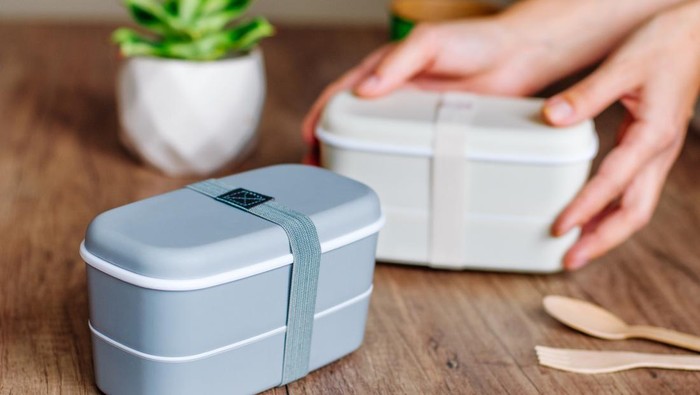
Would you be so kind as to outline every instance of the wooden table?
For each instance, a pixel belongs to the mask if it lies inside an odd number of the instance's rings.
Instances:
[[[539,367],[532,348],[537,344],[562,347],[679,353],[683,351],[641,341],[609,342],[574,333],[545,315],[540,302],[546,294],[561,294],[588,299],[605,306],[631,322],[659,325],[700,334],[700,134],[690,134],[682,156],[673,171],[652,224],[624,245],[580,272],[544,276],[440,271],[379,264],[365,341],[361,350],[294,383],[270,393],[411,393],[650,393],[655,394],[700,392],[700,373],[642,370],[609,375],[583,376]],[[113,82],[118,61],[114,47],[107,42],[111,27],[4,23],[0,25],[0,394],[97,393],[92,374],[84,264],[76,252],[88,222],[101,211],[182,186],[193,179],[170,179],[137,163],[118,143]],[[268,67],[269,89],[259,145],[251,157],[220,172],[224,174],[276,163],[299,161],[304,148],[298,133],[301,118],[322,87],[384,40],[384,33],[378,29],[354,28],[315,29],[281,28],[277,37],[264,43]],[[609,149],[621,110],[613,108],[598,119],[604,149]]]

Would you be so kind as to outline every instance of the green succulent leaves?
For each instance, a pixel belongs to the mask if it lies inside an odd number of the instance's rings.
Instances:
[[[127,28],[117,29],[112,35],[112,40],[119,45],[123,56],[151,56],[203,61],[219,59],[233,53],[246,52],[256,45],[261,39],[274,34],[274,28],[266,19],[259,17],[236,23],[249,6],[252,0],[125,0],[125,4],[136,23],[148,30],[150,34],[143,34]]]

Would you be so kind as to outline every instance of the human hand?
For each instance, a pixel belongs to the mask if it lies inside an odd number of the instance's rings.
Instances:
[[[313,135],[321,112],[328,100],[339,91],[353,89],[359,95],[367,97],[377,97],[409,83],[426,88],[455,88],[459,85],[466,89],[469,84],[473,87],[487,84],[484,77],[467,82],[467,77],[481,70],[487,69],[499,64],[515,44],[506,29],[492,18],[473,21],[418,25],[405,40],[397,44],[389,44],[378,49],[365,58],[359,65],[353,68],[327,87],[318,98],[307,115],[302,126],[304,138],[308,141],[313,141]],[[517,73],[511,73],[513,85],[502,80],[502,93],[527,93],[524,88],[525,80],[516,78]]]
[[[582,234],[579,240],[567,253],[564,260],[567,269],[577,269],[621,243],[649,221],[657,204],[667,175],[681,149],[700,85],[700,1],[692,1],[671,9],[655,17],[638,30],[591,75],[571,88],[549,99],[543,109],[544,118],[554,125],[569,125],[593,116],[619,99],[627,111],[627,117],[621,126],[616,147],[606,156],[596,174],[559,216],[552,228],[553,235],[562,235],[577,226],[582,226]]]
[[[536,92],[551,83],[600,59],[643,19],[680,0],[620,0],[612,3],[589,0],[566,2],[558,0],[531,0],[518,3],[500,15],[493,17],[453,22],[420,25],[402,42],[385,46],[370,54],[364,61],[327,87],[316,101],[305,118],[302,127],[304,139],[313,143],[315,129],[321,112],[328,100],[340,90],[354,89],[356,94],[367,97],[381,96],[404,85],[416,85],[423,88],[438,90],[465,90],[490,94],[511,95],[526,95]]]

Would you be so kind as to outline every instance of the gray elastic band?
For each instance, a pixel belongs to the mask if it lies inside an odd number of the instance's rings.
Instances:
[[[321,252],[320,244],[316,228],[309,217],[272,200],[272,198],[255,192],[243,189],[233,189],[216,180],[206,180],[186,187],[213,198],[221,202],[279,225],[287,234],[293,258],[289,297],[282,378],[281,386],[305,376],[309,370],[309,359],[314,317]]]

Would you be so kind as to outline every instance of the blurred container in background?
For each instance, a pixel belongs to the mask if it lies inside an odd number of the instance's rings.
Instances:
[[[390,30],[391,40],[399,40],[405,37],[415,25],[421,22],[432,22],[475,17],[496,14],[512,1],[494,0],[393,0],[390,7],[391,17]]]

